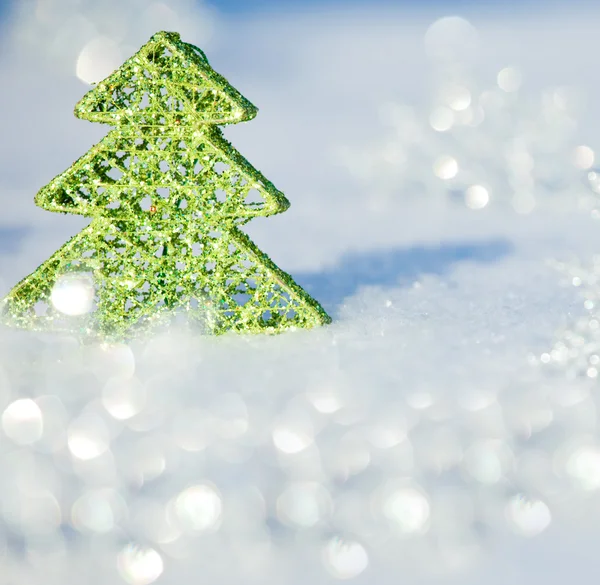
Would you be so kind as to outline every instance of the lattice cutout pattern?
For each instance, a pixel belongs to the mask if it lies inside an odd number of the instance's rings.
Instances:
[[[157,330],[182,314],[205,332],[275,332],[290,328],[311,327],[331,322],[324,309],[251,242],[238,226],[258,215],[266,216],[284,211],[290,203],[262,174],[251,166],[223,137],[219,129],[206,123],[234,114],[235,121],[251,117],[256,109],[211,68],[200,50],[181,42],[175,33],[158,33],[125,65],[85,96],[77,107],[78,116],[120,124],[71,167],[39,192],[35,202],[46,210],[90,215],[93,221],[36,270],[17,285],[1,303],[4,323],[26,329],[77,332],[86,339],[125,340]],[[145,109],[139,96],[150,90],[152,98]],[[135,68],[146,61],[150,62],[141,75]],[[191,88],[200,88],[202,96],[188,95]],[[168,94],[176,80],[177,96]],[[122,111],[132,112],[126,118],[120,117]],[[112,88],[107,102],[107,87]]]
[[[156,35],[118,70],[86,95],[75,108],[75,113],[78,117],[92,121],[113,124],[132,124],[137,126],[219,124],[233,123],[252,119],[258,110],[223,78],[211,68],[203,52],[196,47],[181,41],[178,34],[162,32]]]
[[[59,211],[92,216],[101,215],[118,219],[134,218],[149,211],[156,217],[170,222],[176,217],[187,217],[216,223],[227,217],[242,223],[255,216],[273,215],[289,208],[288,200],[258,171],[239,155],[223,137],[218,129],[206,127],[191,132],[186,128],[160,128],[114,130],[66,171],[38,193],[35,203],[48,211]]]

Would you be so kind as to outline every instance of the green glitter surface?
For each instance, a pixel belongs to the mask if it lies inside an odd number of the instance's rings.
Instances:
[[[315,327],[332,321],[322,307],[254,245],[238,227],[256,216],[267,216],[285,211],[290,206],[286,197],[227,142],[217,126],[252,119],[258,110],[211,68],[201,50],[180,40],[178,33],[160,32],[118,70],[84,96],[75,109],[77,117],[118,127],[36,195],[35,204],[49,211],[91,216],[92,222],[10,292],[2,302],[2,317],[5,324],[27,329],[62,331],[93,339],[124,341],[156,330],[182,315],[206,333],[241,332],[278,332],[286,329]]]

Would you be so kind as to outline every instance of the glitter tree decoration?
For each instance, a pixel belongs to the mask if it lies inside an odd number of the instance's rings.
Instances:
[[[123,66],[85,95],[75,108],[76,117],[117,126],[105,138],[37,194],[35,204],[49,211],[77,214],[92,217],[91,223],[11,291],[2,304],[4,323],[34,330],[78,330],[86,337],[120,340],[151,330],[173,318],[173,313],[182,312],[208,332],[276,332],[284,329],[315,326],[331,322],[323,308],[255,246],[239,228],[253,217],[277,214],[289,208],[289,200],[226,141],[218,126],[252,119],[258,110],[211,68],[201,49],[181,41],[178,33],[159,32]]]

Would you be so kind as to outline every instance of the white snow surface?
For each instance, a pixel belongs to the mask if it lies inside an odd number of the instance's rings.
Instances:
[[[253,221],[247,228],[256,243],[323,304],[335,320],[330,326],[271,337],[192,337],[180,330],[127,346],[82,347],[73,339],[0,329],[0,585],[241,583],[322,584],[348,579],[355,583],[496,585],[592,583],[600,573],[597,549],[600,514],[600,448],[597,380],[584,368],[578,376],[542,357],[585,312],[580,294],[548,260],[590,259],[600,245],[599,227],[587,209],[594,204],[588,169],[574,169],[571,157],[577,144],[597,148],[593,37],[600,21],[598,13],[583,10],[468,16],[478,36],[477,47],[451,39],[445,49],[458,51],[451,66],[428,61],[423,39],[432,21],[443,15],[406,13],[383,8],[361,13],[344,10],[227,20],[200,7],[173,0],[171,19],[207,52],[212,65],[261,108],[257,120],[225,130],[242,153],[288,195],[293,207],[281,216]],[[164,4],[138,20],[134,0],[104,4],[120,18],[121,32],[84,0],[70,20],[60,13],[76,10],[67,2],[52,1],[53,11],[22,11],[5,26],[10,35],[0,58],[0,78],[7,89],[0,96],[0,295],[33,269],[87,222],[80,218],[47,213],[33,206],[33,194],[107,131],[71,118],[72,106],[88,88],[75,78],[77,53],[102,34],[117,47],[143,42],[165,18]],[[474,155],[461,141],[421,140],[419,157],[398,176],[378,148],[391,137],[403,139],[378,113],[389,102],[412,104],[419,127],[426,128],[433,87],[448,75],[463,80],[473,92],[495,85],[498,70],[518,66],[524,79],[522,92],[509,106],[522,120],[511,136],[510,116],[501,133],[483,129],[475,136],[491,153],[477,177],[491,192],[490,204],[480,210],[465,209],[461,195],[468,182],[447,188],[431,169],[444,148],[466,166]],[[526,123],[542,91],[554,102],[567,99],[568,131],[554,132],[556,116],[545,120],[554,140],[542,159],[547,168],[564,169],[560,190],[538,177],[528,184],[537,199],[531,214],[516,213],[501,194],[516,186],[506,174],[507,143],[526,149],[543,134]],[[370,188],[368,174],[356,175],[339,152],[361,157],[368,151],[379,182]],[[83,32],[72,43],[44,45],[58,25]]]

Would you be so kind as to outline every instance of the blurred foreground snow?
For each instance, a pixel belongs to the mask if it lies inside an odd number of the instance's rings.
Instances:
[[[432,19],[395,13],[331,14],[214,23],[210,42],[191,25],[208,21],[189,4],[172,2],[170,19],[185,13],[191,40],[205,47],[214,66],[262,109],[255,121],[225,130],[239,149],[287,194],[293,205],[287,214],[247,226],[258,245],[323,303],[336,321],[328,328],[273,337],[188,338],[182,331],[131,346],[80,348],[73,340],[0,331],[0,584],[129,583],[174,585],[198,579],[213,583],[327,583],[352,578],[357,583],[561,584],[599,575],[600,465],[596,381],[585,368],[568,378],[562,365],[547,364],[556,331],[566,329],[587,309],[547,258],[590,257],[600,245],[599,227],[582,208],[592,203],[588,172],[594,172],[594,109],[583,105],[546,120],[555,140],[544,153],[541,172],[560,172],[560,206],[537,206],[520,215],[509,205],[454,205],[438,195],[478,154],[477,146],[431,126],[423,41]],[[141,44],[166,13],[158,4],[137,22],[134,1],[110,4],[115,14],[124,5],[120,31],[83,1],[75,45],[56,46],[37,61],[30,51],[56,25],[50,12],[22,13],[12,25],[18,42],[1,57],[0,74],[12,89],[1,96],[0,192],[5,212],[0,219],[0,275],[2,294],[85,224],[80,218],[49,214],[33,207],[33,194],[107,131],[72,119],[71,109],[86,88],[74,76],[87,77],[94,52],[110,41],[115,55],[129,36]],[[529,167],[527,136],[539,127],[534,97],[566,85],[593,98],[591,38],[598,19],[586,14],[501,22],[479,18],[477,34],[458,47],[461,64],[477,53],[481,60],[452,73],[480,88],[496,84],[494,96],[515,85],[506,68],[522,72],[523,101],[510,102],[520,126],[500,125],[501,134],[485,134],[485,162],[473,166],[495,182],[482,188],[509,201],[516,184],[532,189],[537,202],[556,194],[556,183],[510,172]],[[414,163],[396,166],[380,148],[391,130],[379,124],[378,112],[389,102],[410,103],[419,114],[411,122],[427,129]],[[374,183],[339,158],[340,152],[361,153],[355,166],[370,160]],[[463,113],[470,105],[455,92],[450,110]],[[410,119],[393,138],[405,140]],[[439,47],[429,34],[425,43],[435,54]],[[465,192],[482,178],[467,176]],[[507,158],[509,146],[522,154]]]
[[[0,482],[2,509],[3,583],[115,582],[119,575],[130,583],[177,583],[189,578],[209,578],[215,582],[327,582],[329,578],[356,577],[358,582],[392,583],[403,577],[411,582],[565,582],[564,566],[575,561],[586,572],[600,570],[592,542],[600,501],[600,445],[597,439],[597,395],[594,380],[568,380],[535,364],[528,356],[539,356],[550,347],[554,329],[565,323],[567,310],[577,306],[574,292],[560,285],[556,272],[542,262],[545,252],[525,242],[474,239],[469,244],[407,250],[389,251],[369,257],[370,263],[387,262],[386,270],[372,279],[363,291],[337,291],[347,297],[341,303],[324,287],[314,286],[336,311],[336,324],[320,330],[273,337],[187,338],[182,332],[128,346],[82,348],[68,339],[35,339],[25,333],[4,331],[1,340],[2,478]]]

